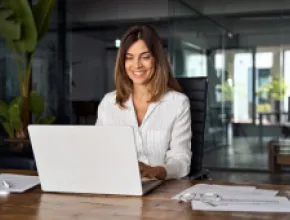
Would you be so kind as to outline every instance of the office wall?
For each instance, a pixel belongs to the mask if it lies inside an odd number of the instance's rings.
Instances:
[[[109,91],[113,91],[115,89],[114,78],[114,73],[115,63],[117,55],[117,48],[108,48],[106,51],[106,58],[107,70],[106,68],[107,78],[106,76],[107,81],[106,83],[107,87],[106,89],[109,93]]]
[[[74,1],[69,2],[69,13],[71,17],[72,21],[85,22],[91,22],[89,21],[100,22],[117,21],[119,22],[123,20],[132,20],[132,22],[140,20],[154,20],[163,19],[168,17],[168,6],[170,1],[166,0],[154,0],[149,1],[139,0],[108,0],[97,0]],[[174,9],[175,15],[180,16],[192,15],[192,11],[183,5],[179,3]]]
[[[72,87],[71,100],[74,101],[81,101],[100,100],[103,96],[106,89],[106,61],[107,63],[106,54],[106,44],[102,41],[86,35],[85,33],[77,33],[75,34],[70,34],[68,37],[69,53],[71,69],[72,79],[74,83]]]
[[[102,41],[89,36],[85,33],[67,33],[67,56],[66,67],[68,76],[67,77],[70,84],[70,90],[68,99],[71,101],[78,101],[99,100],[103,95],[105,88],[104,84],[106,67],[105,48],[106,44]],[[37,72],[34,74],[33,87],[39,89],[46,96],[52,96],[52,92],[58,90],[52,88],[52,84],[56,85],[57,83],[58,73],[56,73],[56,59],[57,49],[56,34],[50,33],[41,41],[38,47],[34,64],[36,69],[41,69],[50,68],[50,79],[46,73],[40,74]],[[42,82],[50,82],[46,84]],[[50,88],[47,87],[51,84]]]

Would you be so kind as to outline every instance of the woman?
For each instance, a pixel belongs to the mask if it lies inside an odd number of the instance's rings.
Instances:
[[[140,172],[142,177],[162,179],[171,179],[184,177],[189,173],[191,158],[191,128],[190,105],[187,96],[181,93],[182,90],[178,83],[173,76],[170,67],[167,57],[163,49],[161,40],[155,30],[147,26],[134,26],[128,30],[121,41],[121,45],[118,52],[115,69],[115,83],[116,91],[106,94],[99,106],[98,113],[97,125],[128,125],[134,127],[135,133]]]

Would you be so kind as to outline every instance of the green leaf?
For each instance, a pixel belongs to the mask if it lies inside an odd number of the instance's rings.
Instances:
[[[6,40],[7,46],[9,48],[13,50],[14,51],[24,53],[26,52],[26,48],[24,43],[23,41],[11,40]]]
[[[15,42],[13,38],[9,37],[8,41],[15,43],[22,42],[24,45],[25,49],[27,52],[31,52],[35,49],[37,42],[37,32],[35,23],[31,8],[27,0],[17,0],[19,1],[11,0],[7,0],[6,3],[6,9],[14,11],[13,12],[13,16],[10,20],[14,22],[15,23],[20,22],[21,24],[21,33],[20,40],[19,40]],[[19,48],[19,44],[18,46],[15,46],[15,48]]]
[[[0,99],[0,116],[2,116],[5,120],[9,121],[9,120],[8,105],[2,101]]]
[[[15,131],[16,130],[21,129],[22,125],[20,114],[20,110],[18,105],[16,104],[12,105],[10,105],[8,110],[10,118],[10,123]]]
[[[56,119],[56,117],[54,116],[48,116],[48,117],[37,120],[37,122],[35,123],[40,124],[52,124]]]
[[[31,112],[35,115],[36,119],[40,119],[39,118],[44,111],[44,101],[40,95],[35,91],[31,91],[30,95],[29,96],[29,100],[30,108]]]
[[[11,10],[0,10],[0,33],[5,39],[12,40],[19,40],[21,36],[21,26],[20,22],[14,20],[8,19],[15,13]]]
[[[8,121],[1,115],[0,116],[0,123],[3,123]]]
[[[21,113],[23,109],[23,97],[22,96],[18,96],[16,97],[10,102],[9,106],[15,105],[19,105],[18,106]]]
[[[14,138],[14,130],[12,126],[9,122],[6,122],[2,123],[2,124],[5,130],[9,136],[10,138]]]
[[[49,25],[51,17],[52,12],[55,6],[56,0],[38,0],[36,4],[33,6],[32,10],[36,26],[38,34],[38,40],[42,38],[48,30]]]

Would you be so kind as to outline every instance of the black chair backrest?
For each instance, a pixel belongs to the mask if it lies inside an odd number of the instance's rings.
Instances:
[[[183,88],[185,93],[190,100],[191,114],[191,118],[192,122],[191,124],[192,132],[192,136],[191,145],[192,151],[191,168],[189,176],[192,176],[202,171],[203,160],[204,144],[204,138],[207,107],[207,99],[208,81],[207,77],[194,77],[192,78],[177,78],[178,81]]]

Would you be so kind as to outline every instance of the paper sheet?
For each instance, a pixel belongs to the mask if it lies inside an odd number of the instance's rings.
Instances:
[[[200,201],[191,201],[192,209],[195,210],[220,211],[233,211],[256,212],[290,212],[290,201],[285,197],[268,197],[244,196],[240,195],[242,196],[235,196],[237,197],[230,196],[231,201],[226,201],[226,199],[230,197],[224,196],[223,198],[225,201],[222,200],[215,203],[219,206],[214,207],[209,204],[204,203]],[[252,202],[236,202],[243,199],[249,200]]]
[[[40,184],[40,181],[38,176],[28,176],[24,175],[6,174],[0,174],[0,192],[1,190],[4,191],[8,189],[2,185],[2,181],[6,181],[10,186],[10,187],[8,190],[11,192],[15,192],[20,193],[25,191],[36,186],[36,185]]]
[[[192,193],[197,195],[197,197],[191,201],[192,209],[195,210],[220,211],[238,211],[261,212],[290,212],[290,201],[285,197],[280,197],[276,196],[279,191],[275,190],[258,189],[253,186],[235,186],[221,185],[201,184],[197,184],[179,193],[172,198],[179,200],[184,194]],[[218,195],[222,199],[219,201],[213,201],[213,205],[209,204],[205,202],[199,201],[200,195],[205,193],[212,193]]]
[[[185,194],[186,193],[194,193],[198,194],[207,193],[215,193],[221,195],[230,195],[234,196],[238,193],[245,194],[247,194],[255,196],[273,196],[277,195],[278,191],[277,190],[273,190],[257,189],[256,187],[252,186],[235,186],[221,185],[201,184],[197,184],[179,193],[172,198],[173,199],[179,199],[180,196]]]

